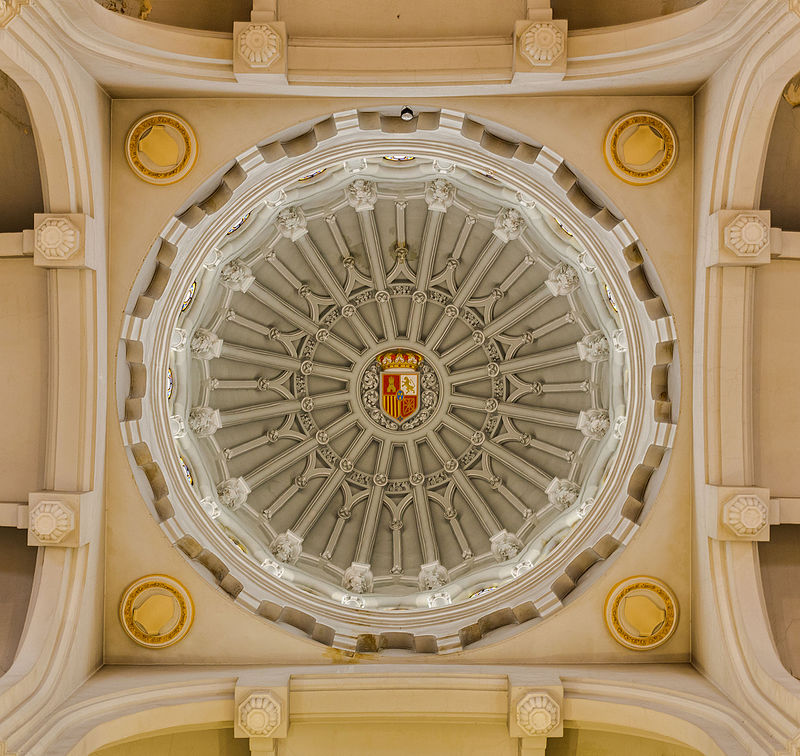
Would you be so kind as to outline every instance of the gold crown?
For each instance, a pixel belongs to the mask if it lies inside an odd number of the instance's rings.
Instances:
[[[376,361],[383,370],[404,368],[417,369],[424,359],[423,355],[413,352],[389,351],[383,353],[376,357]]]

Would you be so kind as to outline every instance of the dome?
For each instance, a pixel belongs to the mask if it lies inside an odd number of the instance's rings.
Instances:
[[[563,579],[577,559],[590,564],[613,553],[637,528],[624,487],[659,428],[640,386],[652,356],[641,347],[658,339],[655,322],[620,271],[631,266],[620,250],[627,227],[607,211],[606,229],[558,198],[557,163],[545,147],[529,146],[536,159],[521,172],[472,147],[454,152],[453,139],[437,140],[368,140],[332,145],[279,171],[262,159],[268,148],[257,148],[254,167],[219,215],[192,226],[184,221],[164,233],[176,274],[141,336],[153,361],[155,384],[169,387],[146,404],[140,430],[150,446],[164,450],[169,503],[162,525],[191,557],[210,543],[226,565],[239,564],[237,600],[275,620],[289,607],[321,624],[311,635],[345,647],[357,646],[362,633],[336,626],[369,622],[376,628],[434,627],[450,612],[456,626],[433,632],[435,650],[464,645],[464,621],[481,611],[481,603],[524,598],[514,622],[547,615],[569,591]]]

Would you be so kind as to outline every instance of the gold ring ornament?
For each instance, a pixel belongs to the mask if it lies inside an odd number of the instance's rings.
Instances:
[[[638,185],[650,184],[663,178],[674,166],[677,156],[677,137],[674,130],[667,121],[654,113],[646,112],[633,112],[621,117],[613,123],[606,135],[604,145],[604,157],[611,171],[619,178],[629,184]]]
[[[154,574],[145,576],[132,583],[123,594],[120,604],[120,620],[125,631],[131,639],[140,645],[150,648],[163,648],[177,643],[188,633],[194,618],[194,606],[188,591],[175,579],[165,575]]]
[[[197,141],[193,130],[185,120],[174,114],[166,112],[156,112],[143,117],[134,123],[127,135],[125,142],[125,153],[129,166],[136,175],[146,182],[158,185],[167,185],[179,181],[189,173],[195,164],[197,156]]]
[[[650,650],[663,644],[671,637],[677,625],[678,619],[678,603],[671,589],[662,582],[654,578],[645,576],[634,576],[620,582],[610,591],[606,600],[604,614],[607,627],[613,638],[619,643],[627,648],[635,650]]]

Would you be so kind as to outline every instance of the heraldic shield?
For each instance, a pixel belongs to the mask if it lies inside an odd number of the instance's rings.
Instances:
[[[402,422],[413,416],[420,409],[419,392],[420,380],[419,369],[424,358],[419,353],[403,351],[388,351],[378,356],[376,360],[381,371],[380,395],[382,411],[393,420]]]

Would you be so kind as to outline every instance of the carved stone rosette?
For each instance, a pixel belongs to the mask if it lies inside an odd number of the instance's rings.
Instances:
[[[758,497],[754,495],[741,494],[734,497],[725,503],[722,514],[723,522],[732,532],[741,537],[754,536],[761,532],[767,525],[769,521],[769,513],[767,505]]]
[[[528,736],[539,736],[546,735],[556,728],[560,721],[560,707],[551,696],[544,692],[531,692],[522,697],[516,706],[516,721],[522,731]]]
[[[531,25],[520,37],[520,52],[529,63],[534,66],[549,67],[565,52],[565,37],[558,25],[548,22],[538,22]]]
[[[251,694],[239,705],[237,715],[237,722],[240,728],[251,737],[268,737],[274,734],[279,727],[281,722],[283,707],[274,695],[268,691],[264,691]]]

